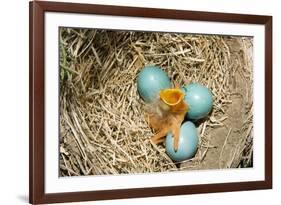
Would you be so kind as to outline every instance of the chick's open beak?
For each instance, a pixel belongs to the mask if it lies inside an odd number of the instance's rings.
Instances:
[[[184,101],[184,92],[177,88],[173,88],[175,89],[165,89],[160,91],[160,98],[162,101],[166,106],[166,108],[169,108],[171,112],[177,112],[181,113],[184,112],[184,113],[188,111],[188,107],[186,103]]]

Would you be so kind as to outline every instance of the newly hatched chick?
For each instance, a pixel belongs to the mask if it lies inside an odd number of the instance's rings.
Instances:
[[[146,119],[149,125],[156,133],[151,139],[153,143],[157,144],[163,142],[166,135],[171,132],[174,137],[174,143],[173,145],[175,150],[177,151],[179,144],[180,127],[184,119],[185,115],[188,110],[188,106],[184,101],[184,93],[178,88],[174,88],[170,89],[165,89],[160,91],[159,96],[160,97],[157,101],[150,105],[148,110],[146,113]]]

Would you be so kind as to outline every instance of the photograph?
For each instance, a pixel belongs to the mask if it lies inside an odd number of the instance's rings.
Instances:
[[[135,198],[271,189],[272,184],[272,16],[268,15],[213,12],[209,10],[178,10],[166,8],[155,8],[59,2],[32,1],[29,5],[29,100],[29,124],[29,201],[34,204]]]
[[[279,135],[278,112],[281,108],[278,97],[281,72],[281,58],[277,51],[281,46],[281,9],[272,1],[206,1],[202,0],[190,1],[175,0],[171,1],[117,0],[18,0],[2,2],[3,31],[1,35],[2,79],[1,122],[1,204],[16,204],[115,205],[198,205],[225,205],[258,204],[266,200],[267,204],[280,200],[281,186],[280,137],[274,135]],[[273,101],[275,108],[273,116]]]
[[[58,47],[59,53],[59,106],[58,110],[59,114],[59,177],[67,177],[99,175],[142,174],[184,171],[216,170],[253,168],[255,163],[253,159],[253,144],[255,137],[253,130],[253,36],[225,35],[197,33],[180,33],[153,31],[138,31],[72,27],[58,27],[59,43]]]

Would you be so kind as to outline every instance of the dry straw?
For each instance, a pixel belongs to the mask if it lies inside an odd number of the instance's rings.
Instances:
[[[247,37],[231,37],[212,35],[197,35],[164,33],[132,32],[61,28],[60,35],[60,176],[69,176],[133,173],[160,172],[178,170],[242,167],[252,166],[252,63],[252,39]],[[144,103],[137,93],[136,84],[136,76],[145,65],[157,65],[167,72],[171,80],[182,85],[192,82],[199,82],[211,89],[214,97],[214,105],[213,110],[209,117],[196,123],[200,137],[200,144],[195,158],[182,163],[175,163],[166,155],[164,145],[155,145],[150,142],[150,138],[153,134],[144,119]]]

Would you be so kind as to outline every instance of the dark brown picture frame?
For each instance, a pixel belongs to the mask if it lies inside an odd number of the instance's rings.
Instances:
[[[34,204],[43,203],[68,202],[79,201],[96,200],[158,196],[202,193],[234,191],[264,189],[268,189],[272,188],[272,16],[248,15],[191,11],[127,7],[84,4],[49,2],[34,1],[29,3],[29,8],[30,32],[29,37],[30,47],[29,62],[30,60],[29,89],[30,93],[29,100],[29,129],[30,133],[29,152],[29,201]],[[70,13],[95,14],[135,17],[191,20],[215,22],[242,23],[265,25],[265,29],[265,97],[265,143],[264,147],[265,151],[265,181],[240,182],[213,184],[157,187],[130,189],[79,192],[46,194],[44,188],[44,128],[44,101],[46,97],[44,91],[44,16],[45,12],[65,12]]]

